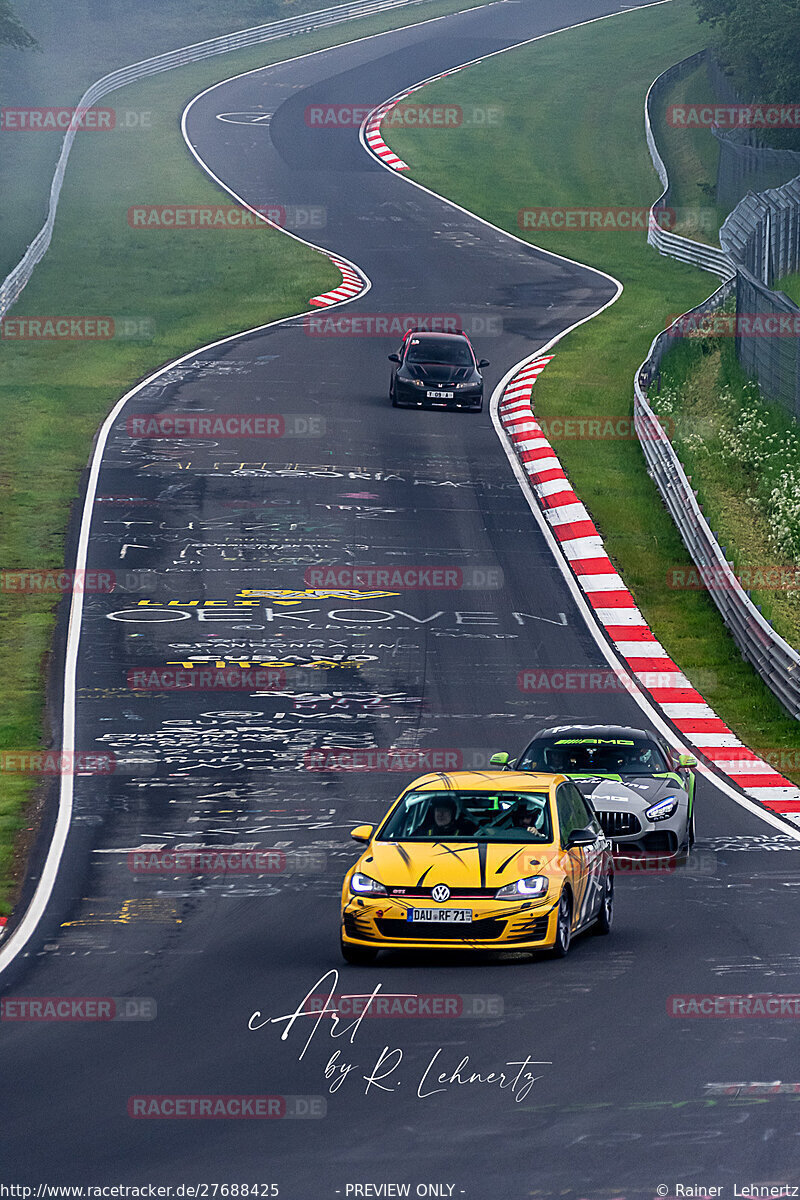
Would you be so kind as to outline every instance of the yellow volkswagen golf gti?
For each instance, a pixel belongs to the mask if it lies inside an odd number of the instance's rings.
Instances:
[[[590,927],[605,935],[611,929],[614,884],[612,850],[590,804],[566,775],[507,771],[428,773],[407,786],[378,827],[360,824],[350,835],[367,847],[343,880],[341,949],[347,963],[367,964],[384,948],[550,951],[559,958],[567,955],[572,937]]]

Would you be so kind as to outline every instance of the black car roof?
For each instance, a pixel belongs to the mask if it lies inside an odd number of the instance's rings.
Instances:
[[[465,340],[469,343],[469,339],[463,331],[444,331],[422,330],[410,329],[405,336],[409,337],[424,338],[446,339]]]

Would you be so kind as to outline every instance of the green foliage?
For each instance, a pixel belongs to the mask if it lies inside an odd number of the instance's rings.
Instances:
[[[716,49],[719,56],[732,73],[734,86],[748,99],[772,103],[795,104],[800,94],[800,0],[694,0],[701,21],[707,21],[716,31]],[[769,139],[775,145],[800,148],[800,130],[770,132]]]

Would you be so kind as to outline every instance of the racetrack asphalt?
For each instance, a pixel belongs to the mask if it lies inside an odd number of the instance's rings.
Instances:
[[[338,951],[339,881],[356,854],[348,828],[380,817],[410,773],[309,771],[310,749],[435,748],[480,767],[494,749],[519,750],[536,727],[566,719],[647,723],[628,694],[520,692],[520,669],[604,666],[498,442],[489,415],[392,410],[386,398],[392,337],[315,335],[298,319],[206,349],[133,395],[115,423],[102,457],[87,565],[143,575],[139,592],[85,597],[77,671],[76,746],[115,754],[114,773],[75,779],[75,816],[52,898],[37,933],[3,979],[10,996],[152,997],[156,1019],[102,1022],[2,1022],[1,1175],[18,1184],[277,1184],[285,1200],[357,1195],[356,1184],[437,1185],[472,1200],[534,1196],[639,1197],[676,1182],[719,1184],[793,1180],[798,1164],[793,1094],[723,1096],[713,1084],[797,1079],[790,1019],[678,1019],[667,1014],[668,997],[685,994],[800,993],[795,857],[799,845],[700,780],[695,860],[670,874],[619,878],[613,935],[578,939],[566,961],[393,953],[369,969],[343,966]],[[430,74],[559,27],[621,10],[605,2],[500,3],[249,73],[206,92],[188,111],[187,138],[212,172],[250,205],[325,212],[325,226],[297,232],[357,264],[373,287],[338,314],[457,314],[470,324],[490,390],[513,364],[610,300],[616,288],[605,276],[522,245],[414,187],[369,159],[355,129],[312,129],[305,118],[309,105],[374,105]],[[289,1015],[331,970],[340,972],[334,991],[483,997],[486,1016],[367,1020],[338,1039],[309,1021],[247,1029],[250,1018]],[[230,878],[137,874],[127,852],[143,846],[273,846],[312,857],[282,874]],[[477,588],[395,591],[372,599],[300,598],[309,568],[353,563],[476,570]],[[318,1117],[270,1120],[136,1120],[127,1115],[130,1096],[252,1094],[306,1098]],[[272,413],[307,421],[296,437],[146,440],[130,436],[127,418],[155,412],[188,415]],[[283,661],[282,675],[258,691],[132,691],[128,673],[201,658],[226,662]],[[461,1077],[531,1060],[538,1078],[529,1091],[450,1078],[465,1055]],[[274,113],[259,126],[216,120],[218,113]],[[393,1055],[380,1087],[365,1081],[385,1051]],[[336,1066],[352,1066],[336,1089],[324,1068],[337,1051]],[[283,591],[244,605],[248,589]]]

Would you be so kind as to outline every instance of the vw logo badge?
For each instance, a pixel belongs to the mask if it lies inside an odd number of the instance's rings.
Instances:
[[[432,898],[439,903],[445,903],[450,897],[450,889],[445,885],[437,885],[432,890]]]

